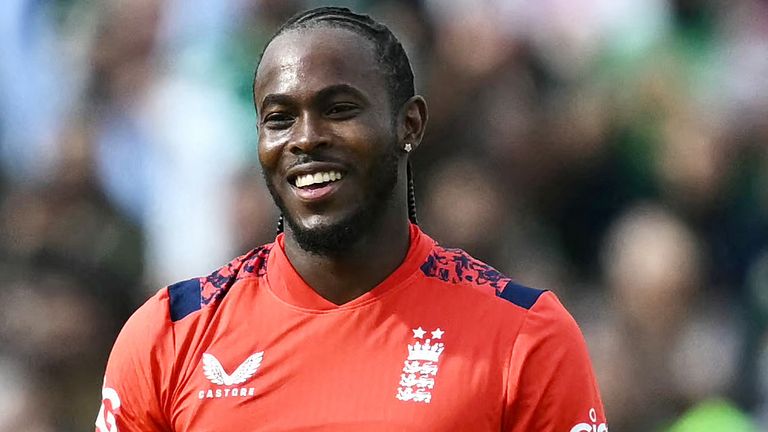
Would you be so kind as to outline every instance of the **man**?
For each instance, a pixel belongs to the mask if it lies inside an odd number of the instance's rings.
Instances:
[[[180,282],[163,289],[136,312],[118,337],[107,367],[97,430],[185,430],[472,431],[607,432],[603,411],[583,339],[575,322],[551,293],[522,287],[460,250],[441,248],[416,226],[407,155],[420,143],[427,119],[426,101],[414,93],[411,67],[401,46],[385,26],[341,8],[322,8],[303,13],[287,22],[267,45],[255,75],[254,95],[259,127],[259,155],[265,179],[285,222],[285,229],[272,244],[257,248],[207,277]]]

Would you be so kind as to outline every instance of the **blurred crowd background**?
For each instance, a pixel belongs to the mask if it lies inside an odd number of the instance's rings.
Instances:
[[[576,317],[588,341],[612,431],[768,431],[768,2],[760,0],[352,0],[331,2],[364,11],[390,25],[411,55],[419,90],[428,99],[431,115],[426,140],[413,156],[421,226],[441,243],[461,247],[525,284],[554,290]],[[272,240],[277,216],[258,169],[251,78],[262,46],[285,18],[321,2],[306,0],[3,0],[0,5],[0,285],[0,431],[90,431],[99,405],[103,368],[115,335],[132,311],[157,289],[175,281],[206,274],[250,248]]]

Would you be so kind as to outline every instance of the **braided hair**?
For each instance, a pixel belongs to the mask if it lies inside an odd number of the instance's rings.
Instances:
[[[410,62],[402,45],[390,30],[384,25],[375,21],[367,15],[358,14],[346,8],[336,7],[320,7],[297,14],[284,23],[269,40],[264,47],[264,51],[275,38],[292,30],[306,29],[319,27],[342,28],[353,32],[365,38],[373,43],[376,57],[385,79],[385,83],[390,96],[391,107],[394,113],[411,97],[415,95],[414,78]]]
[[[346,8],[334,7],[319,7],[296,15],[285,22],[269,40],[265,46],[264,51],[275,38],[287,31],[320,27],[341,28],[349,30],[365,38],[373,43],[376,57],[385,79],[385,84],[390,97],[390,102],[394,115],[406,101],[415,95],[414,78],[410,62],[402,45],[390,30],[384,25],[375,21],[367,15],[358,14]],[[408,207],[409,219],[413,224],[417,224],[414,184],[410,161],[407,167],[408,198]],[[280,215],[277,225],[278,234],[284,231],[284,216]]]

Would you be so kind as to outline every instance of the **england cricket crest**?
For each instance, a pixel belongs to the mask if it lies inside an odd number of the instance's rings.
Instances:
[[[396,396],[397,400],[424,403],[430,403],[438,369],[439,358],[445,348],[443,343],[437,341],[443,338],[444,331],[438,328],[430,332],[431,338],[425,338],[427,331],[420,327],[412,330],[415,343],[407,344],[408,355],[404,363]]]

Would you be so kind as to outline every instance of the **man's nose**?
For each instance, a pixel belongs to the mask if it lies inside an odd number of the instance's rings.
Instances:
[[[295,131],[290,144],[290,151],[294,154],[309,153],[320,147],[327,146],[330,141],[326,130],[323,123],[322,119],[315,115],[311,114],[306,114],[298,117],[294,130]]]

